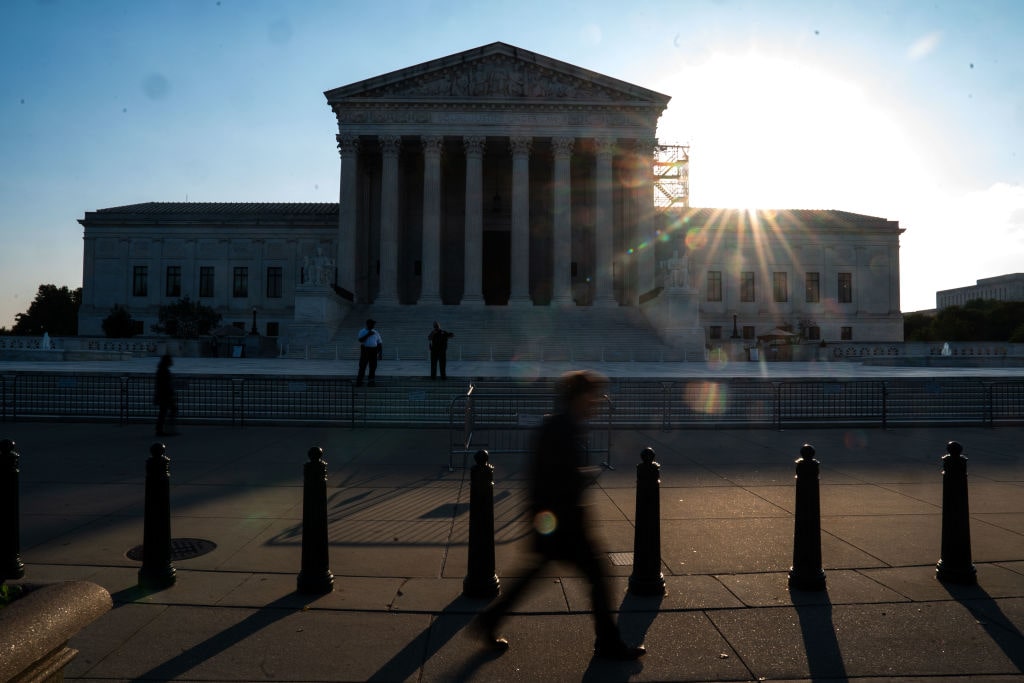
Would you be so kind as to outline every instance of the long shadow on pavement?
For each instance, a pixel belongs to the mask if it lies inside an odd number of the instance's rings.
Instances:
[[[237,624],[213,636],[139,676],[140,680],[173,680],[197,666],[232,647],[270,625],[293,614],[321,596],[306,596],[295,593],[283,597],[264,606]],[[130,589],[117,594],[132,594]]]
[[[813,680],[847,680],[848,676],[836,633],[833,617],[833,607],[827,592],[820,593],[791,590],[791,598],[797,613],[807,658],[809,677]]]
[[[646,634],[659,612],[664,596],[640,597],[627,592],[620,604],[618,622],[619,628],[627,644],[640,644],[644,642]],[[590,683],[624,680],[639,673],[643,668],[642,660],[619,662],[593,657],[581,680]]]
[[[959,585],[942,583],[943,587],[949,592],[950,596],[966,608],[991,638],[1002,650],[1007,657],[1020,671],[1024,671],[1024,635],[1014,625],[1011,619],[1002,611],[997,602],[979,585]]]
[[[447,643],[474,618],[473,610],[468,608],[479,603],[459,596],[432,619],[430,625],[366,680],[372,682],[404,681],[412,676]],[[466,680],[475,669],[493,657],[491,652],[472,658],[452,680]]]

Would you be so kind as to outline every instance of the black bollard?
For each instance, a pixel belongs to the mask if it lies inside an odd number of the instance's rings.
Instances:
[[[173,585],[176,580],[176,571],[171,561],[171,532],[169,482],[169,458],[165,455],[166,447],[163,443],[153,443],[150,448],[150,455],[146,463],[143,551],[142,565],[138,573],[138,586],[147,589],[162,589]]]
[[[955,441],[950,441],[947,445],[947,455],[942,457],[943,469],[941,557],[936,566],[936,577],[941,581],[959,584],[973,585],[977,583],[976,569],[972,562],[966,458],[963,454],[962,445]]]
[[[327,509],[327,464],[323,457],[323,449],[319,447],[311,447],[308,452],[309,461],[304,466],[303,515],[302,536],[301,569],[297,579],[297,589],[299,593],[314,594],[326,594],[333,590],[334,578],[329,566],[329,555]]]
[[[494,506],[493,496],[494,478],[493,474],[494,468],[488,461],[489,455],[487,451],[482,449],[475,452],[474,459],[476,463],[471,470],[469,535],[467,573],[463,583],[463,595],[472,598],[492,598],[499,594],[500,583],[495,571]]]
[[[628,589],[630,593],[643,596],[664,595],[666,591],[666,583],[661,569],[660,536],[660,466],[655,460],[655,451],[648,447],[641,452],[641,463],[637,464],[636,491],[636,510],[633,561],[633,571],[628,582]]]
[[[24,566],[20,556],[19,456],[15,449],[15,443],[10,440],[3,440],[0,444],[0,583],[9,579],[18,579],[24,577]]]
[[[810,591],[822,591],[826,589],[826,578],[822,566],[820,523],[820,502],[819,481],[820,463],[814,458],[815,450],[811,445],[805,444],[800,451],[800,457],[796,462],[796,490],[793,565],[790,570],[788,584],[791,589]]]

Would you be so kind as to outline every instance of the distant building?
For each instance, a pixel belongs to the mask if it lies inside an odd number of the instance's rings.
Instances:
[[[1015,273],[977,280],[975,285],[939,291],[935,295],[938,310],[952,306],[961,306],[973,300],[982,299],[1004,301],[1024,301],[1024,273]]]
[[[340,163],[339,204],[147,203],[89,211],[84,217],[83,299],[79,319],[80,335],[97,335],[114,304],[125,306],[147,332],[161,306],[187,296],[217,309],[228,323],[246,327],[258,317],[260,333],[317,343],[329,341],[354,306],[547,307],[640,308],[661,337],[697,353],[735,335],[749,340],[782,325],[826,341],[902,341],[903,329],[899,300],[899,223],[840,211],[698,209],[657,203],[656,124],[670,97],[500,42],[326,91],[327,102],[337,116]]]

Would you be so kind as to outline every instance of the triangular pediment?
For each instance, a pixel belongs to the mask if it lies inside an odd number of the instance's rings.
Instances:
[[[641,103],[664,108],[671,98],[662,94],[601,74],[499,42],[389,73],[325,92],[330,104],[357,100],[398,101],[477,100],[533,102]]]

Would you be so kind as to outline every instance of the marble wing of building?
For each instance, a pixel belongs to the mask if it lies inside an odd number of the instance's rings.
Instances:
[[[502,43],[495,43],[327,91],[325,97],[337,119],[340,181],[339,204],[251,203],[149,203],[95,210],[84,216],[84,266],[80,334],[102,334],[101,323],[115,305],[125,306],[147,331],[161,306],[187,296],[217,309],[228,323],[245,324],[258,313],[262,334],[327,344],[370,311],[442,307],[448,316],[500,309],[521,317],[538,311],[582,311],[613,324],[623,315],[666,345],[702,354],[719,340],[754,336],[782,325],[814,340],[902,341],[899,287],[899,226],[895,221],[838,211],[779,210],[750,212],[655,205],[657,124],[670,96]]]

